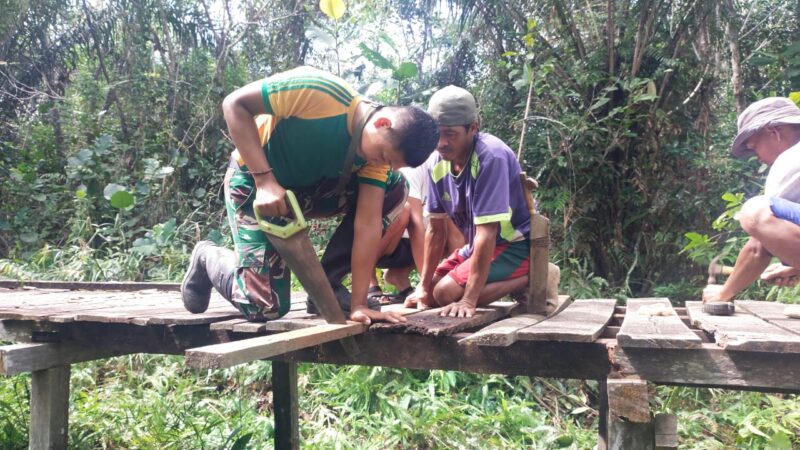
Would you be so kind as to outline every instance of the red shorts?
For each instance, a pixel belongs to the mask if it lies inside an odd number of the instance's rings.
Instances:
[[[529,267],[530,240],[526,240],[509,243],[497,244],[493,254],[486,284],[517,278],[528,275]],[[458,249],[452,255],[441,263],[435,270],[435,275],[442,277],[448,275],[461,286],[466,286],[471,268],[471,258],[464,258],[460,254]]]

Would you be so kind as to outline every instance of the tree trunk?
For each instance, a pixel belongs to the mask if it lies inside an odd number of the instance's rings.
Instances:
[[[740,22],[732,0],[725,0],[724,3],[727,18],[725,30],[725,34],[727,38],[731,55],[731,82],[733,93],[735,107],[738,115],[742,113],[746,106],[741,70],[741,55],[739,45],[739,31],[738,27]]]

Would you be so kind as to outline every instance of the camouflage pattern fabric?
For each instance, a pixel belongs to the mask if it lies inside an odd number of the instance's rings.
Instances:
[[[232,233],[238,263],[231,303],[250,321],[272,320],[284,316],[290,308],[291,273],[281,257],[258,226],[253,211],[255,188],[253,177],[247,172],[235,167],[229,167],[224,180],[225,203],[228,220]],[[358,184],[355,178],[346,187],[344,196],[336,195],[335,190],[338,180],[329,180],[311,188],[292,189],[306,218],[317,218],[330,217],[344,213],[354,216]],[[387,183],[382,220],[384,231],[401,212],[407,198],[408,188],[404,178],[398,173],[393,172]],[[353,242],[339,243],[338,247],[351,246]],[[281,219],[269,220],[279,224]]]

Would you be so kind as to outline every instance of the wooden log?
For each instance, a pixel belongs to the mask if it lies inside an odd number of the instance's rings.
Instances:
[[[517,341],[517,331],[545,320],[547,316],[535,314],[524,314],[495,322],[458,341],[459,345],[476,345],[505,347],[510,345]]]
[[[186,350],[186,364],[195,368],[218,369],[253,361],[264,359],[284,353],[341,339],[362,333],[367,329],[362,323],[350,322],[346,324],[328,324],[266,336]]]
[[[517,340],[549,340],[579,342],[591,342],[597,339],[611,319],[616,301],[612,299],[592,299],[588,300],[576,300],[560,313],[532,326],[518,330],[516,334]]]
[[[655,415],[654,420],[654,440],[655,450],[678,450],[677,416],[673,414],[662,414],[664,413]]]
[[[616,337],[620,346],[650,348],[697,348],[703,343],[681,320],[673,309],[668,298],[653,298],[651,299],[629,299],[627,303],[628,308],[620,330]]]
[[[713,316],[702,312],[702,302],[686,302],[687,311],[693,325],[713,335],[717,344],[722,348],[729,350],[786,353],[800,353],[800,336],[743,311],[739,311],[733,316]]]
[[[275,431],[274,440],[276,450],[299,450],[299,425],[297,371],[297,364],[292,362],[272,361],[272,383]]]
[[[470,318],[440,317],[441,308],[431,309],[408,315],[405,323],[377,323],[372,325],[369,330],[384,333],[395,333],[418,334],[432,337],[451,335],[463,330],[475,328],[497,320],[508,315],[512,309],[518,305],[514,302],[506,301],[497,301],[484,308],[477,308],[474,316]]]
[[[84,346],[76,344],[58,343],[39,344],[35,343],[23,343],[7,345],[0,347],[0,374],[7,376],[43,370],[74,363],[118,356],[125,353],[114,349],[93,346]]]
[[[69,384],[70,380],[70,366],[66,365],[33,372],[31,379],[30,419],[29,450],[44,450],[67,449]]]

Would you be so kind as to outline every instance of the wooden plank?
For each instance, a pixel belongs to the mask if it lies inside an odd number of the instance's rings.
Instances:
[[[791,305],[781,303],[762,301],[743,300],[741,301],[735,301],[736,307],[741,309],[779,327],[792,333],[800,335],[800,320],[787,317],[783,312],[786,307]]]
[[[214,369],[223,368],[252,361],[264,359],[285,353],[363,333],[366,329],[365,325],[353,321],[346,324],[325,324],[303,329],[290,331],[282,333],[192,349],[186,351],[186,364],[192,367],[199,368]]]
[[[219,330],[226,331],[232,331],[234,326],[240,324],[249,322],[245,319],[241,318],[232,319],[214,322],[210,324],[209,329],[213,331]]]
[[[75,344],[61,343],[50,343],[46,344],[34,343],[25,343],[0,346],[0,374],[7,376],[48,369],[80,362],[107,358],[124,354],[123,352],[108,348],[83,346]]]
[[[24,287],[29,287],[45,289],[90,290],[109,290],[134,291],[148,289],[155,289],[169,291],[180,291],[180,283],[142,282],[127,282],[121,281],[91,282],[69,281],[71,282],[57,281],[27,280],[0,280],[0,287],[12,289]]]
[[[62,316],[52,316],[48,319],[55,322],[80,321],[85,321],[115,323],[134,323],[139,325],[172,323],[169,318],[175,316],[182,318],[189,316],[196,318],[218,318],[221,313],[227,313],[234,317],[241,317],[241,313],[234,307],[220,296],[215,294],[212,298],[208,308],[205,313],[194,314],[187,311],[180,300],[172,298],[160,298],[146,302],[131,303],[126,307],[113,307],[91,309],[86,311],[78,311],[72,314],[71,319],[69,313]]]
[[[291,312],[283,318],[265,322],[248,322],[235,325],[231,331],[245,333],[276,332],[288,331],[312,327],[318,325],[324,324],[327,322],[319,316],[315,315],[308,315],[303,311],[303,317],[288,317],[295,312]]]
[[[621,327],[616,337],[620,346],[651,348],[698,348],[703,342],[681,320],[673,309],[668,298],[646,298],[642,299],[629,299],[627,303],[627,311]]]
[[[775,392],[782,391],[800,393],[800,353],[782,353],[738,351],[723,350],[716,343],[708,343],[697,349],[654,349],[623,347],[608,350],[611,362],[621,372],[627,374],[636,374],[641,378],[655,383],[702,387],[718,387],[730,389],[759,390]]]
[[[728,350],[787,353],[800,353],[800,336],[769,323],[742,310],[731,316],[712,316],[702,312],[702,302],[686,302],[686,306],[693,325],[713,335],[717,344],[722,348]]]
[[[429,336],[443,336],[455,334],[460,331],[481,326],[499,319],[507,315],[518,304],[510,301],[497,301],[484,308],[477,308],[474,316],[469,318],[443,317],[439,315],[442,308],[431,309],[408,315],[407,322],[399,323],[377,323],[372,325],[369,330],[384,333],[395,333],[418,334]]]
[[[70,377],[70,366],[61,366],[54,368],[32,372],[31,382],[29,450],[39,450],[67,449],[69,387]]]
[[[521,315],[501,320],[481,329],[467,337],[459,340],[459,345],[471,345],[494,346],[505,347],[510,345],[517,341],[517,331],[545,320],[547,316],[532,314],[521,314]]]
[[[209,310],[201,314],[194,314],[187,311],[177,312],[146,317],[135,318],[131,320],[131,324],[144,326],[155,325],[198,325],[207,324],[219,320],[226,320],[241,316],[240,312],[234,308],[227,309],[214,311]]]
[[[158,297],[165,294],[150,290],[148,295],[142,295],[141,291],[136,293],[114,292],[109,293],[101,292],[82,292],[78,295],[68,296],[62,299],[39,299],[36,304],[22,304],[0,309],[0,318],[22,320],[48,320],[64,322],[74,321],[74,315],[80,312],[124,308],[134,304],[145,306],[155,306],[166,301],[163,297]]]
[[[613,315],[616,299],[590,299],[588,300],[576,300],[559,314],[539,323],[517,331],[516,336],[517,340],[550,340],[576,342],[593,342],[601,334]]]
[[[297,364],[292,362],[272,361],[272,376],[275,432],[274,440],[275,450],[299,450],[299,423],[297,373]]]

